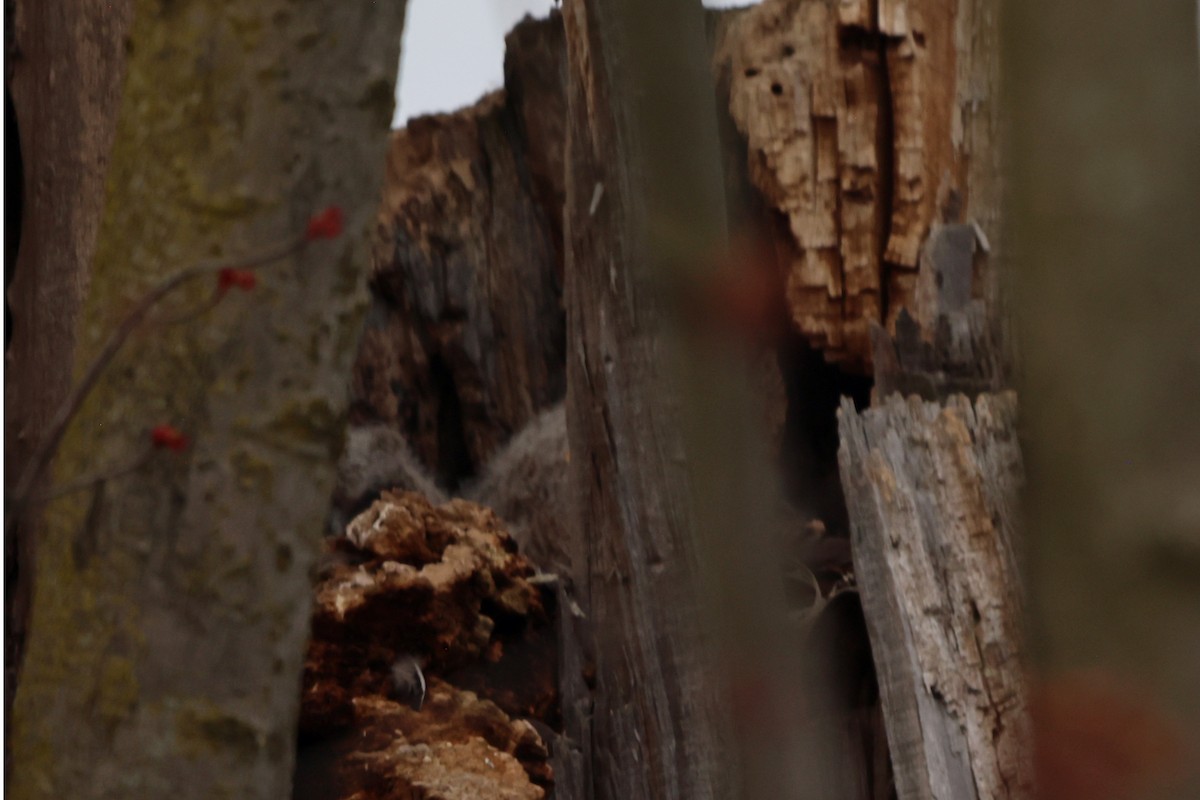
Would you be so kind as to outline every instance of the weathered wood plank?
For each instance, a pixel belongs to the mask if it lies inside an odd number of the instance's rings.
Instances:
[[[634,0],[567,1],[563,6],[569,59],[565,303],[568,310],[567,413],[573,483],[578,492],[582,539],[587,542],[587,576],[578,598],[589,617],[594,638],[595,688],[591,736],[595,796],[604,800],[710,800],[735,796],[736,776],[723,735],[727,727],[705,655],[697,588],[695,527],[682,448],[677,398],[667,397],[663,302],[652,289],[654,276],[711,252],[725,222],[714,111],[703,47],[703,19],[698,5],[682,0],[658,4],[650,14]]]
[[[955,800],[1030,797],[1029,763],[1025,751],[1025,690],[1021,677],[1019,622],[1021,609],[1015,548],[1016,496],[1022,477],[1016,431],[1016,399],[1013,393],[981,394],[973,403],[957,395],[942,405],[893,396],[880,406],[859,413],[845,400],[838,419],[842,440],[839,462],[850,514],[854,562],[879,678],[899,797]]]

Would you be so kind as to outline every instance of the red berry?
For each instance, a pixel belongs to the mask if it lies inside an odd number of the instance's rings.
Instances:
[[[223,293],[232,287],[236,287],[246,291],[254,289],[257,282],[256,276],[252,271],[243,269],[223,268],[218,273],[218,291]]]
[[[331,206],[316,214],[309,219],[305,234],[306,240],[327,239],[333,239],[341,235],[344,225],[344,214],[340,206]]]
[[[175,427],[169,424],[161,424],[152,428],[151,437],[153,447],[160,449],[169,449],[175,452],[181,452],[189,446],[189,438]]]

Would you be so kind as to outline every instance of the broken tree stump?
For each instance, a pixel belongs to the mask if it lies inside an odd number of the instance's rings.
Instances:
[[[980,395],[973,403],[959,394],[940,404],[894,395],[879,406],[859,413],[845,400],[838,418],[841,437],[839,463],[850,515],[854,564],[876,664],[899,797],[950,800],[1029,798],[1031,793],[1019,629],[1021,607],[1015,534],[1017,492],[1023,477],[1016,431],[1016,398],[1013,392]]]

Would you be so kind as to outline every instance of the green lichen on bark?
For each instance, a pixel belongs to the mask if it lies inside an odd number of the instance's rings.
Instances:
[[[111,656],[104,661],[98,695],[95,704],[97,712],[101,717],[114,722],[126,718],[136,704],[138,699],[138,683],[135,672],[135,665],[130,658],[119,656]]]
[[[25,668],[14,712],[13,797],[120,797],[168,790],[185,797],[270,797],[286,788],[307,609],[308,566],[315,554],[345,419],[343,388],[364,303],[365,240],[357,234],[313,245],[297,256],[260,271],[260,286],[248,294],[233,291],[210,313],[184,325],[144,328],[127,343],[70,427],[55,467],[60,481],[125,461],[144,447],[150,426],[169,421],[195,439],[185,454],[157,453],[143,469],[108,483],[103,507],[88,520],[86,492],[49,505]],[[138,297],[161,278],[201,260],[253,252],[301,232],[308,215],[333,201],[346,207],[349,231],[362,231],[373,214],[388,135],[377,105],[394,74],[404,3],[349,7],[338,0],[239,2],[229,0],[136,0],[128,66],[90,292],[81,325],[76,371],[79,375]],[[166,300],[164,314],[195,308],[210,297],[215,284],[200,279]],[[71,545],[83,535],[95,545],[85,561]]]
[[[231,744],[236,752],[252,753],[265,746],[267,737],[251,723],[210,704],[200,702],[193,706],[181,709],[175,714],[177,734],[181,751],[194,758],[203,758]]]

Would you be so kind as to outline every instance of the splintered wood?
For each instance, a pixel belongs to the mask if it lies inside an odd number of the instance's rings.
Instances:
[[[973,0],[770,0],[730,18],[717,35],[716,69],[727,91],[731,116],[746,140],[750,181],[786,222],[786,296],[794,326],[828,359],[862,372],[871,365],[869,323],[891,324],[905,306],[918,321],[932,318],[917,295],[922,249],[932,226],[978,218],[994,241],[995,199],[992,153],[994,61],[993,37],[971,34],[977,16]],[[975,297],[990,293],[990,275],[981,268]],[[984,186],[976,204],[969,203],[978,183]]]
[[[854,561],[877,670],[899,797],[945,800],[1013,800],[1031,797],[1025,695],[1019,653],[1020,598],[1014,542],[1017,494],[1022,478],[1016,431],[1016,398],[1008,393],[980,395],[973,404],[959,394],[940,404],[894,395],[882,405],[858,414],[849,401],[843,401],[839,425],[842,443],[838,459],[849,508]]]

